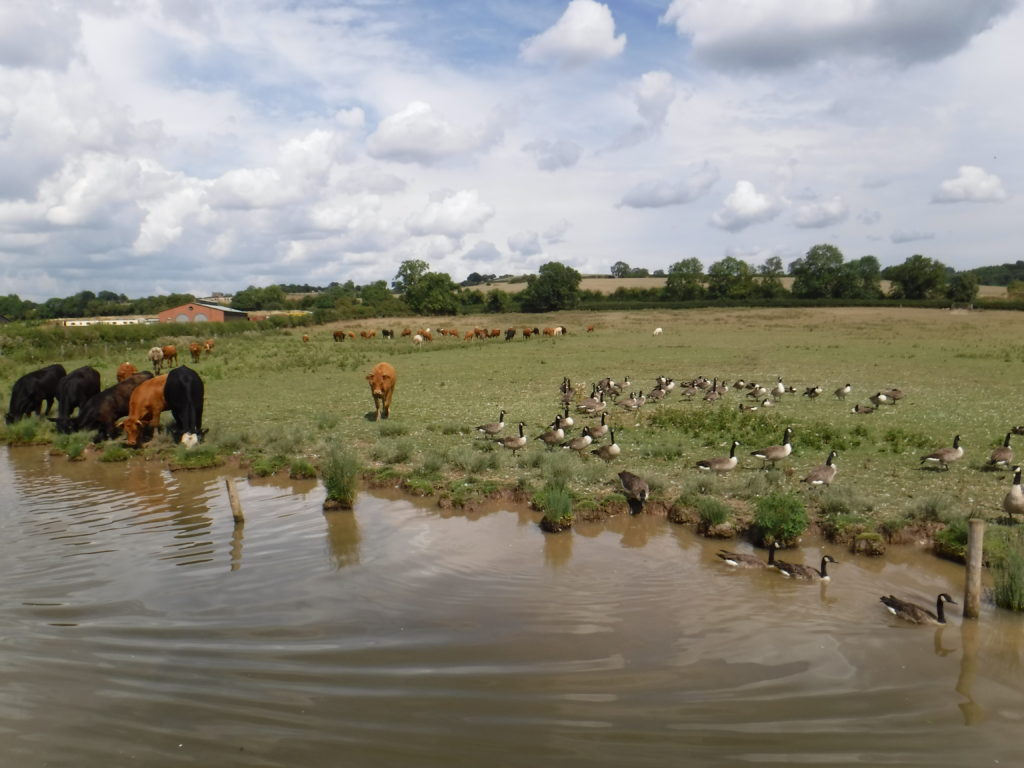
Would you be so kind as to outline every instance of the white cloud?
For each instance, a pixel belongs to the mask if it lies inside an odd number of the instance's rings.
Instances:
[[[977,166],[961,166],[957,177],[943,181],[931,200],[938,203],[975,202],[1004,202],[1008,197],[1000,178],[994,174],[989,173]]]
[[[562,139],[552,141],[538,139],[525,144],[522,149],[534,157],[539,170],[552,171],[575,166],[581,154],[581,147],[574,142]]]
[[[68,66],[74,57],[80,34],[79,20],[73,4],[60,4],[35,0],[5,0],[0,6],[0,66],[62,69]]]
[[[214,207],[232,209],[252,209],[280,207],[295,202],[298,198],[298,189],[287,185],[276,168],[244,168],[228,172],[213,183],[210,192],[210,200]]]
[[[571,0],[564,13],[556,23],[542,33],[523,42],[520,48],[522,59],[528,63],[555,62],[565,66],[577,66],[604,59],[614,58],[622,53],[626,44],[626,34],[616,36],[614,19],[608,6],[593,0]]]
[[[630,93],[641,122],[632,127],[612,144],[612,149],[620,149],[636,145],[653,137],[664,127],[670,108],[677,96],[676,82],[669,73],[662,71],[651,71],[644,74],[630,86]]]
[[[502,137],[501,127],[493,120],[473,128],[464,130],[455,128],[429,104],[421,101],[413,101],[399,112],[385,118],[366,142],[367,150],[372,157],[400,162],[430,164],[456,155],[472,153],[489,147]]]
[[[890,236],[890,241],[895,244],[899,244],[918,241],[929,240],[934,239],[935,233],[927,232],[900,230],[894,230]]]
[[[471,232],[480,231],[489,219],[496,213],[491,206],[481,201],[476,190],[463,190],[456,192],[445,190],[433,194],[429,203],[423,210],[410,216],[406,222],[406,227],[411,234],[419,236],[430,235],[441,235],[458,239]]]
[[[669,178],[648,180],[637,183],[624,194],[618,205],[633,208],[655,208],[690,203],[707,193],[719,178],[718,170],[711,164],[705,163],[690,168]]]
[[[464,259],[473,262],[495,262],[502,259],[502,253],[492,242],[480,240],[476,242],[472,247],[465,252]]]
[[[521,231],[511,235],[508,239],[508,245],[510,250],[518,256],[523,257],[534,256],[543,253],[543,248],[541,244],[539,234],[533,231]]]
[[[759,193],[751,182],[744,180],[739,180],[732,191],[723,202],[723,206],[712,215],[711,222],[713,226],[733,232],[739,231],[753,224],[768,221],[776,217],[782,209],[782,203],[768,195]]]
[[[544,241],[550,244],[557,244],[565,241],[565,236],[572,224],[566,219],[561,219],[553,224],[544,231],[543,235]]]
[[[843,221],[849,216],[848,208],[842,197],[836,196],[828,200],[810,203],[798,206],[794,213],[793,222],[797,228],[821,228],[834,225]]]

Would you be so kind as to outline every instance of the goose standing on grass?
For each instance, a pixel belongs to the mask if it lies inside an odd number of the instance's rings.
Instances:
[[[556,427],[564,430],[569,429],[574,425],[574,421],[569,414],[569,408],[567,404],[564,409],[564,413],[560,416],[556,416]]]
[[[831,450],[824,464],[816,467],[801,481],[809,485],[818,487],[830,485],[837,473],[837,469],[833,463],[838,454],[835,450]]]
[[[494,439],[505,448],[511,450],[514,456],[517,451],[527,444],[527,439],[524,433],[525,423],[521,421],[518,424],[519,436],[508,436]]]
[[[587,398],[578,403],[576,407],[579,412],[587,412],[598,404],[599,400],[598,396],[599,392],[597,384],[594,384],[591,395]]]
[[[636,514],[640,512],[649,494],[649,486],[646,480],[628,471],[620,471],[618,476],[625,492],[629,503],[631,514]]]
[[[755,554],[731,552],[721,548],[715,555],[727,564],[734,567],[747,568],[770,569],[775,567],[775,552],[777,548],[777,542],[773,541],[769,546],[767,560],[763,560]]]
[[[590,433],[589,427],[584,427],[581,435],[562,443],[561,447],[580,453],[586,449],[591,444],[592,440]]]
[[[787,389],[783,382],[782,376],[779,376],[777,382],[774,386],[771,391],[772,395],[777,399],[779,398],[787,392]]]
[[[620,447],[616,442],[613,428],[610,432],[610,443],[599,447],[590,452],[596,455],[605,461],[610,461],[620,455],[621,451]]]
[[[784,431],[782,443],[779,445],[773,445],[766,448],[751,452],[751,456],[762,459],[763,463],[763,468],[767,468],[769,463],[773,465],[777,462],[786,458],[792,453],[791,439],[793,430],[789,426]]]
[[[948,471],[948,464],[962,458],[964,453],[963,449],[960,445],[960,435],[956,435],[954,439],[952,447],[945,447],[925,456],[921,457],[920,461],[923,465],[926,462],[940,465],[943,469]]]
[[[827,565],[830,563],[839,563],[830,555],[826,555],[822,557],[820,568],[816,568],[801,564],[797,564],[780,561],[775,562],[776,569],[785,576],[796,579],[809,581],[816,580],[828,582],[831,578],[827,572]]]
[[[880,600],[893,615],[915,624],[936,624],[941,625],[946,623],[944,612],[944,603],[957,604],[955,600],[947,593],[939,593],[936,602],[936,609],[934,613],[927,609],[914,603],[902,600],[892,595],[882,596]]]
[[[555,420],[552,423],[550,428],[534,439],[542,441],[550,450],[561,443],[565,437],[564,431],[559,425],[559,418],[556,414]]]
[[[834,392],[835,397],[840,400],[845,400],[846,396],[852,391],[852,386],[848,383],[843,386],[836,389]]]
[[[1024,489],[1021,485],[1021,466],[1016,466],[1013,468],[1014,474],[1013,483],[1010,490],[1003,499],[1003,509],[1011,522],[1015,513],[1024,515]]]
[[[608,434],[610,428],[606,423],[606,413],[602,413],[600,425],[588,429],[593,440],[596,440],[601,438]]]
[[[1012,432],[1008,432],[1005,436],[1003,445],[993,450],[987,463],[990,466],[999,466],[1008,467],[1012,465],[1014,457],[1014,452],[1010,444]]]
[[[703,460],[697,461],[695,466],[702,471],[714,472],[718,474],[730,472],[737,466],[738,460],[735,454],[736,448],[741,445],[735,438],[732,442],[729,457],[723,457],[721,456]]]
[[[880,391],[873,395],[868,398],[872,403],[875,407],[877,407],[884,403],[891,403],[887,395]]]
[[[505,411],[501,409],[498,421],[493,423],[485,424],[475,427],[476,430],[489,437],[496,435],[503,430],[505,423]]]
[[[583,402],[576,408],[588,415],[595,415],[600,413],[606,409],[607,405],[604,392],[600,392],[596,401],[592,402],[585,401],[586,407]]]

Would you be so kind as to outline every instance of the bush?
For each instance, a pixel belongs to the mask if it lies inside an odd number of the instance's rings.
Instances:
[[[298,458],[292,461],[289,471],[289,477],[292,479],[311,479],[316,477],[316,469],[310,462],[302,458]]]
[[[349,451],[339,446],[332,446],[328,451],[321,469],[321,477],[327,492],[327,497],[324,503],[324,509],[338,508],[352,509],[358,488],[359,474],[359,463],[357,457]]]
[[[546,530],[557,531],[570,527],[573,519],[572,496],[568,488],[563,484],[549,481],[534,497],[534,505],[545,513],[543,523]]]
[[[808,519],[805,507],[800,498],[792,494],[782,493],[772,493],[759,499],[756,504],[753,524],[763,545],[775,541],[781,546],[792,546],[807,529]]]
[[[90,442],[90,433],[86,431],[82,431],[69,434],[64,434],[58,435],[54,441],[54,446],[59,450],[66,454],[69,460],[81,459],[85,449]]]
[[[706,497],[698,499],[696,506],[701,522],[702,529],[709,529],[721,525],[727,521],[729,516],[729,508],[722,502],[717,499]]]
[[[995,602],[999,607],[1015,611],[1024,611],[1024,543],[1018,535],[1012,547],[995,563],[993,576],[994,580],[994,593]]]

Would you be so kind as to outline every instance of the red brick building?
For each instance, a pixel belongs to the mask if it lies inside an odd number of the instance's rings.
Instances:
[[[194,302],[162,311],[158,315],[159,323],[169,323],[176,322],[187,323],[210,322],[222,322],[238,320],[247,320],[249,316],[246,312],[219,305],[198,302]]]

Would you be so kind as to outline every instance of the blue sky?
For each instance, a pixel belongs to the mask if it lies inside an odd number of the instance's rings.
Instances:
[[[605,272],[618,260],[655,270],[694,256],[707,266],[729,255],[757,265],[774,255],[788,264],[817,243],[832,243],[850,259],[873,253],[886,266],[920,252],[959,269],[1018,260],[1021,255],[1024,109],[1015,91],[1021,79],[1024,14],[1019,0],[680,0],[388,1],[220,0],[5,0],[0,12],[0,291],[37,300],[104,288],[136,296],[185,291],[201,295],[276,282],[391,281],[403,259],[418,258],[461,281],[469,272],[524,273],[554,259],[586,272]]]

